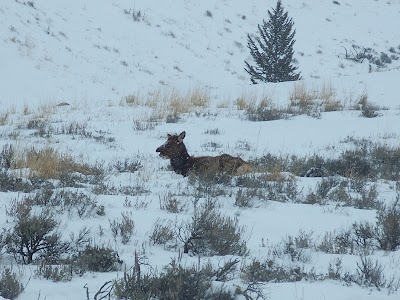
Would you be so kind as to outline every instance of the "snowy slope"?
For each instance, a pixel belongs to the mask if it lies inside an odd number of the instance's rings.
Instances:
[[[30,6],[27,1],[3,1],[0,7],[1,43],[1,78],[3,83],[1,103],[16,102],[76,100],[115,99],[132,93],[157,89],[163,86],[182,88],[204,86],[219,90],[228,90],[249,85],[249,81],[244,69],[244,59],[250,59],[247,48],[247,34],[256,34],[258,24],[265,18],[273,3],[262,1],[153,1],[111,1],[104,3],[89,0],[65,2],[32,1]],[[345,48],[350,52],[352,45],[372,48],[379,54],[383,52],[390,54],[389,50],[392,46],[399,53],[399,1],[382,2],[357,0],[336,4],[331,1],[300,2],[286,0],[284,4],[294,21],[296,32],[295,57],[304,78],[321,78],[328,80],[341,76],[368,74],[368,64],[358,64],[344,59]],[[384,70],[397,69],[399,63],[395,61]]]

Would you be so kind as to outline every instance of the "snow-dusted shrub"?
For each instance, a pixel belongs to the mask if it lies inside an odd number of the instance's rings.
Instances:
[[[89,195],[79,191],[63,190],[55,193],[51,187],[45,187],[38,191],[33,195],[29,196],[23,200],[30,205],[34,205],[46,207],[57,207],[61,211],[65,211],[71,214],[76,213],[80,218],[84,218],[96,215],[102,215],[101,206],[98,206],[96,199]]]
[[[24,288],[24,287],[20,280],[15,273],[13,273],[11,269],[7,268],[5,268],[0,275],[0,296],[11,300],[15,299],[23,292]]]
[[[360,96],[357,102],[357,104],[359,107],[361,111],[361,116],[368,118],[373,118],[378,116],[379,115],[377,111],[377,110],[381,109],[376,105],[372,104],[368,99],[368,95],[364,94]]]
[[[383,64],[391,64],[392,62],[392,60],[387,53],[381,52],[380,59]]]
[[[400,147],[393,147],[389,145],[379,144],[372,145],[370,151],[370,156],[374,163],[373,166],[377,169],[378,177],[389,180],[398,181],[400,180]]]
[[[144,182],[138,183],[137,185],[129,186],[131,185],[125,186],[117,186],[110,184],[104,183],[106,182],[101,181],[96,184],[92,189],[91,192],[97,195],[121,195],[138,196],[149,193],[149,191]]]
[[[0,114],[0,126],[4,126],[6,123],[9,117],[9,112],[3,112],[1,113]]]
[[[132,214],[127,212],[122,212],[121,215],[122,215],[122,219],[121,220],[117,219],[112,220],[114,221],[109,221],[111,231],[114,237],[115,240],[118,235],[122,236],[121,237],[121,240],[123,244],[127,244],[130,240],[132,236],[134,231],[135,223],[133,219],[132,218]]]
[[[379,248],[377,247],[376,234],[376,229],[375,225],[368,222],[363,222],[359,223],[355,223],[352,225],[352,229],[354,234],[354,242],[356,243],[357,247],[358,253],[365,255],[373,253],[374,249]]]
[[[354,242],[353,233],[351,229],[347,229],[345,230],[341,230],[332,232],[328,232],[323,236],[321,241],[316,244],[316,248],[320,251],[327,253],[334,254],[354,254]]]
[[[14,158],[14,146],[10,144],[5,144],[7,145],[4,145],[0,153],[0,168],[10,169],[12,166],[12,165]]]
[[[384,207],[378,211],[376,229],[376,238],[379,244],[380,249],[390,251],[394,251],[399,248],[400,244],[400,197],[398,194],[397,200],[392,204]]]
[[[380,199],[379,201],[376,185],[369,185],[368,187],[366,180],[352,179],[349,180],[345,179],[340,179],[337,177],[328,177],[321,180],[317,185],[314,192],[306,196],[306,203],[313,203],[326,204],[330,202],[336,202],[340,205],[345,206],[351,206],[360,209],[379,209],[382,205]],[[316,202],[311,202],[312,199]]]
[[[146,274],[142,276],[133,270],[133,269],[125,271],[123,277],[114,281],[114,295],[116,299],[131,300],[145,300],[149,299],[153,294],[153,287],[156,281],[154,276]]]
[[[244,228],[240,226],[238,220],[235,218],[224,216],[217,209],[211,201],[209,201],[197,208],[192,218],[191,222],[186,225],[184,236],[181,237],[184,243],[184,253],[192,252],[205,255],[245,255],[247,252],[246,242],[243,240]]]
[[[342,153],[338,159],[329,159],[326,164],[328,169],[335,173],[346,177],[357,178],[372,178],[374,174],[372,162],[369,158],[366,148],[358,148],[353,150],[346,150]]]
[[[281,243],[273,247],[273,254],[281,259],[287,257],[293,262],[299,262],[306,263],[310,262],[312,257],[310,251],[306,250],[311,247],[311,236],[306,237],[305,233],[303,231],[298,237],[288,236],[283,239]]]
[[[19,258],[26,264],[32,263],[35,255],[47,260],[53,261],[57,261],[61,255],[66,253],[69,248],[69,243],[62,241],[61,234],[57,231],[59,224],[49,210],[44,210],[38,214],[32,213],[32,207],[25,202],[21,202],[18,206],[15,212],[16,223],[13,228],[8,234],[6,238],[7,251]]]
[[[72,265],[49,265],[42,263],[41,263],[35,271],[35,277],[38,278],[43,278],[47,280],[50,280],[54,282],[67,282],[72,280],[73,276],[73,270]]]
[[[134,120],[133,123],[133,129],[137,131],[141,131],[154,130],[157,124],[157,122],[149,120]]]
[[[395,147],[366,140],[355,139],[350,137],[346,142],[353,143],[355,147],[352,149],[345,150],[336,158],[326,158],[316,155],[301,157],[293,155],[291,156],[284,155],[279,156],[268,153],[252,162],[256,166],[262,170],[270,172],[277,169],[281,172],[289,172],[296,176],[317,177],[325,177],[335,175],[346,177],[357,180],[375,179],[400,180],[400,147]]]
[[[362,286],[371,287],[376,287],[379,291],[386,286],[386,280],[383,272],[384,268],[376,259],[373,263],[372,259],[366,256],[360,256],[361,261],[359,264],[357,261],[357,266],[356,275],[353,277],[356,283]]]
[[[31,192],[34,188],[31,183],[23,179],[14,177],[6,171],[0,170],[0,192],[22,192],[26,193]]]
[[[269,200],[283,202],[287,202],[289,201],[294,202],[298,201],[299,192],[297,186],[296,179],[292,176],[283,176],[280,172],[275,172],[265,175],[260,176],[254,175],[237,177],[235,185],[243,189],[246,188],[247,190],[246,194],[250,196],[256,197],[263,200]]]
[[[242,189],[240,187],[235,196],[235,206],[237,206],[241,208],[249,208],[253,206],[253,200],[256,196],[258,198],[261,191],[258,189]]]
[[[166,245],[173,242],[174,241],[176,241],[176,236],[175,232],[174,227],[171,221],[159,219],[157,219],[157,220],[154,224],[149,236],[150,243],[151,242],[154,246],[155,244],[162,245]]]
[[[119,258],[118,253],[111,248],[110,247],[94,245],[95,246],[88,245],[84,250],[80,252],[72,258],[72,264],[75,271],[81,274],[87,271],[94,272],[109,272],[118,270],[121,262]]]
[[[309,156],[301,157],[294,155],[280,155],[280,156],[269,153],[267,153],[253,162],[253,164],[263,170],[270,172],[289,172],[296,176],[305,177],[322,177],[330,175],[328,171],[324,167],[325,162],[326,164],[326,159],[316,154]]]
[[[251,121],[271,121],[283,119],[287,118],[290,114],[285,110],[272,107],[268,107],[260,106],[260,105],[256,107],[250,106],[246,108],[245,113],[246,118]]]
[[[232,180],[232,176],[225,174],[205,173],[198,176],[189,176],[189,182],[193,187],[195,192],[193,196],[196,198],[212,198],[229,195],[231,193],[229,187]]]
[[[378,198],[378,194],[376,185],[371,185],[369,188],[365,187],[359,192],[360,196],[358,197],[353,197],[350,205],[356,208],[361,209],[379,209],[382,205],[381,201]]]
[[[187,209],[187,202],[183,201],[173,193],[169,191],[159,196],[160,205],[160,209],[165,210],[171,213],[179,213]]]
[[[136,300],[143,300],[153,298],[157,299],[170,300],[205,299],[214,300],[231,300],[236,299],[236,295],[226,289],[222,286],[218,287],[213,286],[212,281],[221,270],[221,269],[214,270],[210,265],[200,267],[198,266],[184,267],[173,261],[159,274],[149,275],[143,275],[136,269],[132,269],[125,272],[123,278],[117,279],[114,283],[114,294],[117,299]],[[238,295],[243,292],[237,291]],[[249,297],[249,300],[254,299]],[[266,299],[260,297],[259,299]]]
[[[247,282],[294,282],[299,281],[309,276],[301,267],[296,266],[288,267],[281,264],[274,258],[271,258],[264,261],[261,261],[257,259],[253,259],[250,263],[242,267],[241,274],[242,278]]]

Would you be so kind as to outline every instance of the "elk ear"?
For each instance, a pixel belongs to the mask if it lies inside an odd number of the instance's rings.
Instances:
[[[184,137],[185,138],[186,133],[184,130],[183,132],[179,134],[178,139],[179,142],[183,142]]]

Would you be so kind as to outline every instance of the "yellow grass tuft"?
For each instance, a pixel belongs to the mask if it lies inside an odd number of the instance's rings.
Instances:
[[[320,86],[315,87],[308,87],[303,83],[295,84],[290,94],[289,98],[290,102],[290,106],[294,106],[298,107],[302,110],[308,110],[316,107],[317,106],[321,106],[323,111],[333,111],[342,110],[344,106],[340,101],[336,99],[337,95],[336,91],[331,84],[324,83]]]
[[[313,105],[314,101],[317,97],[317,93],[313,90],[309,88],[306,87],[304,83],[300,83],[302,84],[295,84],[293,89],[290,94],[289,98],[291,106],[297,106],[303,109],[307,108]]]
[[[271,95],[265,93],[265,92],[259,95],[255,92],[254,91],[248,92],[250,91],[245,91],[236,99],[235,104],[237,109],[240,110],[244,110],[259,108],[265,108],[274,106],[273,104],[273,100]]]
[[[98,170],[86,164],[78,163],[69,155],[61,154],[58,151],[51,147],[46,147],[42,149],[31,148],[25,152],[20,153],[19,157],[15,158],[15,164],[14,168],[22,169],[23,168],[28,168],[30,177],[35,176],[46,179],[59,179],[65,174],[78,172],[84,175],[89,175],[97,173]]]
[[[210,96],[209,91],[203,88],[193,88],[195,89],[189,91],[186,96],[189,102],[191,107],[207,107],[209,106]]]

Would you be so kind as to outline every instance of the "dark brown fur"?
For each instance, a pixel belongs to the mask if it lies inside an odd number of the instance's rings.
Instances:
[[[175,172],[184,176],[193,175],[225,174],[234,175],[239,175],[250,172],[252,168],[249,164],[239,157],[234,157],[227,154],[223,154],[215,157],[209,156],[193,157],[188,154],[186,147],[183,142],[183,140],[186,134],[185,131],[178,135],[177,134],[173,135],[168,134],[167,141],[166,143],[156,149],[156,152],[159,152],[161,157],[168,159],[170,159],[171,165]]]

